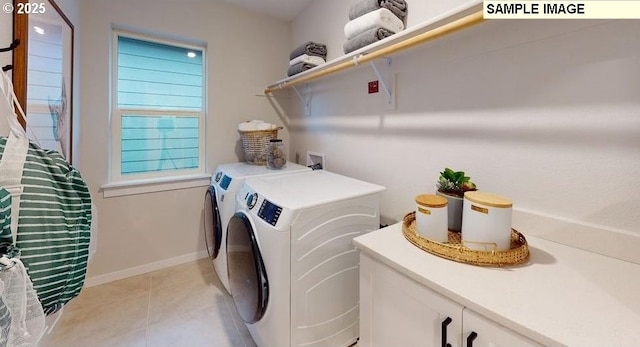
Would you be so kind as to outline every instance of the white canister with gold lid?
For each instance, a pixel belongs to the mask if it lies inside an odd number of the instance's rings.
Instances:
[[[428,194],[424,194],[416,196],[416,210],[415,214],[416,218],[416,230],[419,235],[427,239],[443,243],[448,241],[448,230],[447,199],[441,196]]]
[[[464,246],[476,250],[484,250],[488,251],[497,250],[506,250],[510,249],[512,214],[512,202],[510,199],[494,194],[481,191],[467,191],[464,195],[461,237]]]

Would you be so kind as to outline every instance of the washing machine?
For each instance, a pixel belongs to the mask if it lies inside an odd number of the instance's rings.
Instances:
[[[252,177],[284,175],[299,172],[312,171],[308,167],[289,162],[281,169],[276,170],[261,166],[240,162],[220,164],[211,178],[211,184],[205,194],[205,206],[204,227],[206,246],[213,263],[216,272],[226,290],[229,291],[229,284],[227,275],[226,252],[226,245],[225,240],[228,222],[235,212],[236,208],[236,202],[235,195],[247,178]]]
[[[380,228],[379,200],[384,187],[326,171],[312,171],[285,176],[248,178],[237,196],[237,211],[228,223],[227,252],[230,288],[233,300],[241,318],[259,347],[281,347],[292,346],[325,347],[349,346],[357,342],[359,323],[359,254],[352,244],[352,238]]]

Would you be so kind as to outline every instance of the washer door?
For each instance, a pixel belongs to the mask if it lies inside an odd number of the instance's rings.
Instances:
[[[268,279],[253,227],[247,215],[242,212],[238,212],[230,219],[227,231],[227,257],[228,275],[231,294],[240,317],[247,323],[254,323],[260,320],[264,314],[268,303],[269,291]]]
[[[222,228],[219,210],[216,197],[216,192],[214,187],[211,185],[205,194],[204,209],[204,229],[206,246],[210,257],[214,259],[218,256],[222,240]],[[212,246],[212,253],[210,250]]]

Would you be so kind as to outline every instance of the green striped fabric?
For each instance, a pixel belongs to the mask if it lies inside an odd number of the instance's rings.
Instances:
[[[15,247],[11,230],[12,198],[10,192],[0,186],[0,256],[4,255],[8,258],[18,257],[20,253],[16,246]]]
[[[6,243],[11,244],[13,243],[11,231],[11,201],[12,203],[11,194],[5,189],[0,186],[0,244]]]
[[[16,245],[21,251],[20,259],[24,262],[45,314],[54,313],[70,300],[79,294],[85,279],[89,249],[91,214],[91,197],[87,186],[78,171],[74,168],[56,151],[42,149],[34,144],[30,143],[23,171],[21,183],[24,189],[21,196]],[[7,138],[0,138],[0,154],[4,153]]]

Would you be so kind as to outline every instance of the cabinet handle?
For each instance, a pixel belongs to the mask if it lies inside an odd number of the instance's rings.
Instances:
[[[442,331],[441,332],[441,340],[442,338],[441,346],[444,347],[451,347],[451,344],[447,343],[447,327],[452,321],[453,320],[449,317],[447,317],[443,322],[442,320],[441,327]]]
[[[477,338],[478,334],[477,333],[472,331],[467,338],[467,347],[473,347],[473,341]]]

